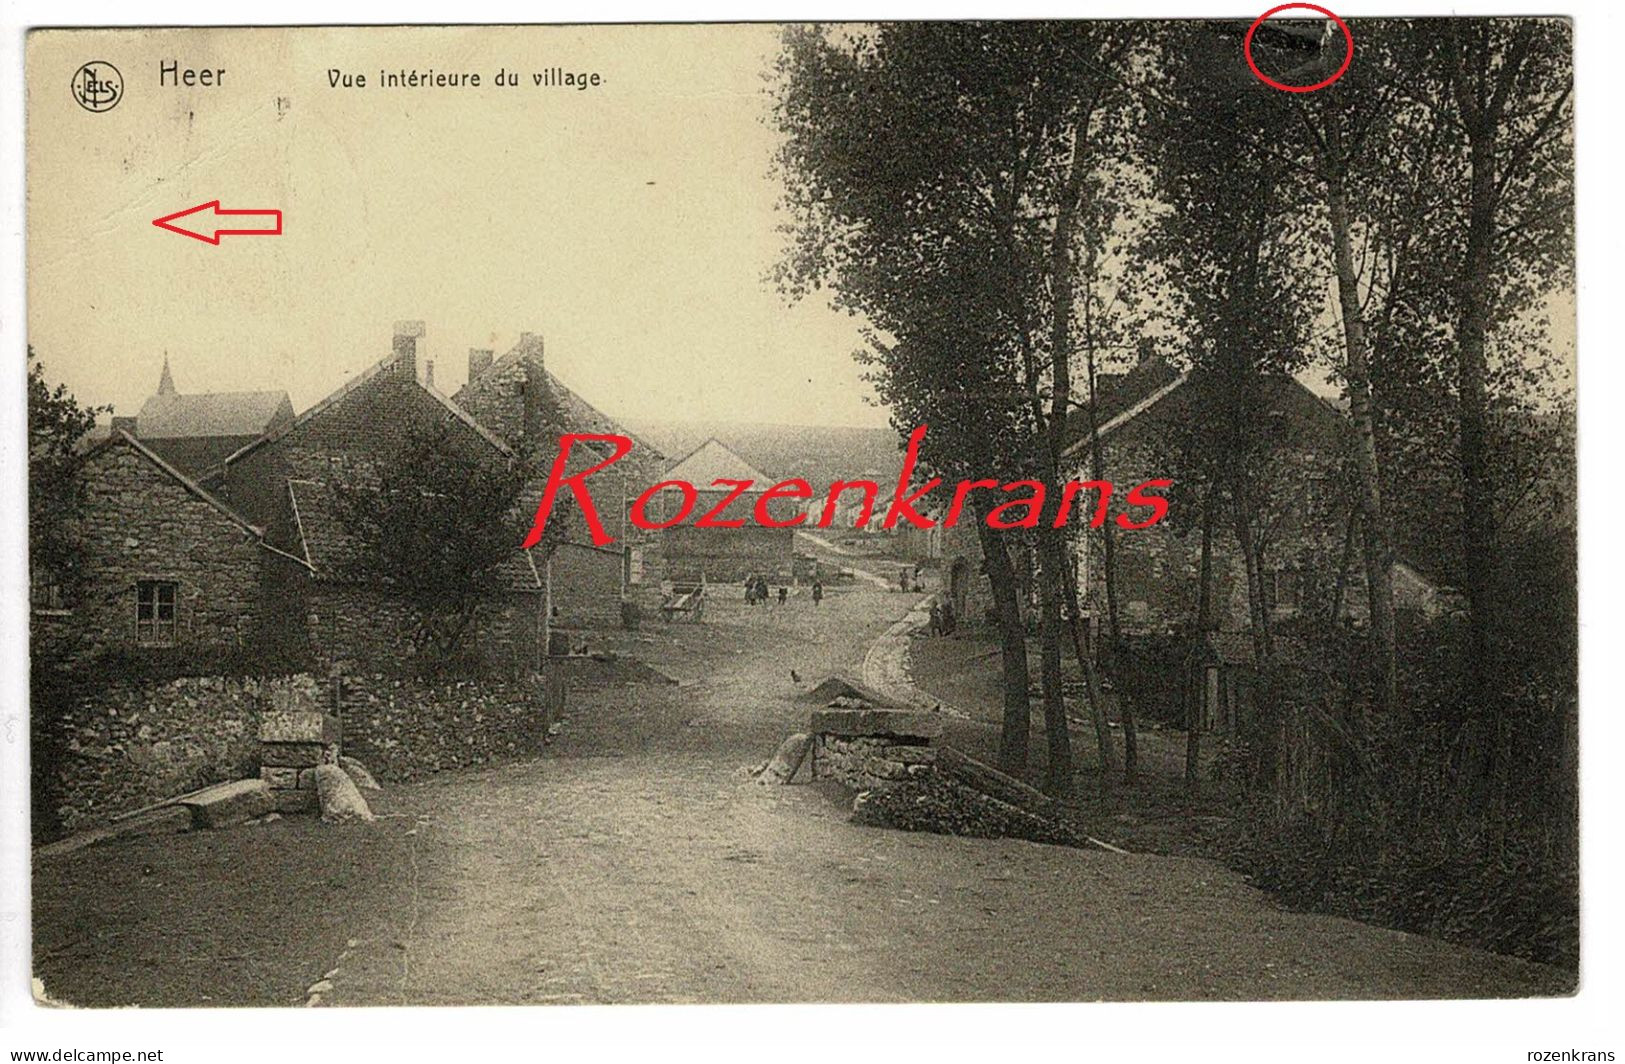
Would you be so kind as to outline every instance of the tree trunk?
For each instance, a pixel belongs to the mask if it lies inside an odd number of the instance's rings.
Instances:
[[[1107,607],[1107,623],[1105,627],[1105,649],[1106,671],[1110,674],[1118,659],[1122,646],[1119,616],[1116,554],[1112,523],[1109,519],[1101,524],[1102,565]],[[1124,751],[1123,770],[1125,781],[1132,782],[1137,774],[1137,730],[1132,701],[1132,692],[1126,684],[1116,681],[1120,719],[1124,735]],[[1092,342],[1085,345],[1086,367],[1090,392],[1089,425],[1091,452],[1091,478],[1097,481],[1106,480],[1103,446],[1095,413],[1096,391],[1096,368]],[[1100,713],[1105,744],[1110,745],[1109,731],[1104,726],[1104,710]]]
[[[1253,755],[1251,774],[1253,786],[1264,785],[1274,791],[1280,767],[1280,717],[1273,664],[1273,643],[1269,617],[1269,608],[1263,585],[1263,563],[1250,522],[1253,515],[1246,503],[1247,493],[1238,491],[1234,493],[1234,529],[1243,558],[1247,581],[1251,639],[1254,655],[1254,720],[1251,732]]]
[[[1459,458],[1463,488],[1464,575],[1469,617],[1469,635],[1465,673],[1469,705],[1486,715],[1482,766],[1486,774],[1493,772],[1497,756],[1500,705],[1490,678],[1494,658],[1491,635],[1492,593],[1496,539],[1493,488],[1489,477],[1486,447],[1487,411],[1487,374],[1486,343],[1489,326],[1496,211],[1495,127],[1481,123],[1469,130],[1471,176],[1468,235],[1460,282],[1460,318],[1457,329]]]
[[[1042,556],[1041,657],[1041,673],[1044,718],[1047,744],[1045,792],[1058,799],[1070,797],[1073,791],[1073,765],[1068,720],[1065,707],[1061,661],[1061,636],[1062,632],[1061,595],[1058,588],[1059,575],[1051,569],[1061,560],[1053,549],[1046,549]]]
[[[1397,650],[1391,549],[1382,493],[1367,337],[1363,319],[1351,244],[1349,207],[1340,175],[1327,180],[1327,198],[1334,249],[1336,280],[1347,354],[1346,374],[1349,390],[1351,419],[1356,436],[1355,458],[1360,484],[1360,500],[1373,654],[1373,678],[1378,709],[1390,713],[1398,710]]]
[[[1090,111],[1086,109],[1074,122],[1068,176],[1060,193],[1049,255],[1051,297],[1050,406],[1045,412],[1036,375],[1030,372],[1025,382],[1034,407],[1035,421],[1040,437],[1043,471],[1047,498],[1058,498],[1062,482],[1060,471],[1067,438],[1066,428],[1071,405],[1071,360],[1074,295],[1072,256],[1078,201],[1086,168],[1083,143]],[[1048,754],[1045,787],[1058,798],[1072,794],[1074,768],[1060,672],[1060,645],[1067,548],[1063,530],[1047,527],[1038,530],[1044,706]],[[1091,702],[1099,706],[1091,691]]]
[[[998,622],[1002,649],[1003,715],[999,744],[999,768],[1012,776],[1024,776],[1028,762],[1030,724],[1029,677],[1026,636],[1016,584],[1015,572],[1009,556],[1005,534],[987,525],[985,514],[979,506],[977,528]]]
[[[1204,499],[1199,569],[1198,605],[1194,634],[1188,656],[1191,666],[1191,677],[1188,684],[1187,737],[1185,756],[1185,780],[1192,787],[1198,780],[1205,682],[1204,664],[1200,655],[1212,626],[1212,541],[1216,507],[1216,488],[1210,485]]]
[[[1063,572],[1064,588],[1075,657],[1084,678],[1091,720],[1095,729],[1099,754],[1101,779],[1104,785],[1116,768],[1115,754],[1104,706],[1103,691],[1083,624],[1075,572],[1069,567]]]
[[[1133,705],[1133,692],[1129,684],[1124,683],[1120,674],[1124,645],[1119,622],[1117,564],[1112,523],[1108,519],[1101,527],[1104,579],[1107,602],[1107,621],[1102,658],[1106,675],[1113,676],[1124,746],[1123,773],[1125,782],[1133,782],[1137,775],[1137,725]],[[1094,479],[1105,479],[1098,461],[1093,472]]]
[[[1328,621],[1329,625],[1334,628],[1338,625],[1343,609],[1347,586],[1347,575],[1351,564],[1358,525],[1359,508],[1351,509],[1346,523],[1345,536],[1335,580]]]

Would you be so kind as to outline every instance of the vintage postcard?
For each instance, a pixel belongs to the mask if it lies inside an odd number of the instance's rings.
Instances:
[[[1293,3],[1263,19],[30,30],[25,39],[32,974],[39,1003],[85,1007],[1524,999],[1574,994],[1580,977],[1573,23],[1562,17],[1369,18]]]

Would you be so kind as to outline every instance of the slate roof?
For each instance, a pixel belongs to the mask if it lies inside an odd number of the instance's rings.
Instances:
[[[1096,404],[1096,415],[1102,435],[1109,434],[1158,404],[1164,399],[1189,387],[1202,388],[1203,378],[1177,369],[1159,357],[1140,362],[1126,373],[1101,375],[1097,379],[1099,398]],[[1314,393],[1296,378],[1283,375],[1272,380],[1271,406],[1280,413],[1295,411],[1310,419],[1309,423],[1326,427],[1332,432],[1346,433],[1350,430],[1346,416],[1334,403]],[[1086,403],[1073,412],[1069,419],[1067,453],[1075,453],[1088,442],[1089,434],[1089,408]]]
[[[659,450],[593,405],[567,386],[554,374],[546,369],[544,364],[542,368],[546,384],[559,408],[567,430],[578,432],[621,435],[632,439],[638,460],[662,462],[665,457]],[[454,403],[478,381],[504,372],[517,361],[531,354],[521,341],[470,380],[450,398]]]
[[[360,547],[339,518],[333,492],[327,483],[311,480],[290,478],[286,481],[299,543],[297,549],[318,581],[347,582],[352,579],[350,569],[360,552]],[[498,571],[509,588],[525,591],[545,590],[545,583],[530,551],[522,551],[516,548],[514,553],[500,565]]]
[[[730,423],[718,420],[698,422],[660,421],[633,423],[669,455],[686,455],[712,436],[757,468],[776,474],[775,480],[787,476],[805,477],[818,495],[824,493],[832,481],[850,478],[866,470],[882,472],[881,482],[895,481],[902,461],[902,440],[893,427],[810,426],[755,423]]]
[[[1093,405],[1096,419],[1102,433],[1108,432],[1125,422],[1140,410],[1181,386],[1189,377],[1161,358],[1149,358],[1140,362],[1125,373],[1096,375],[1098,397]],[[1086,403],[1070,415],[1068,427],[1068,451],[1083,444],[1089,439],[1090,410]]]
[[[665,456],[656,448],[647,443],[618,422],[604,414],[563,383],[553,373],[544,370],[547,383],[568,427],[574,431],[623,435],[632,439],[637,453],[646,460],[662,461]]]
[[[671,466],[664,475],[665,479],[685,481],[703,490],[719,479],[738,480],[749,480],[753,482],[749,491],[758,492],[765,490],[775,482],[773,478],[755,467],[712,436],[694,450]]]
[[[122,428],[113,428],[106,437],[86,454],[86,460],[114,445],[121,443],[128,445],[190,493],[208,504],[248,533],[258,538],[263,538],[264,530],[249,521],[221,500],[172,465],[140,440]]]
[[[279,439],[329,409],[373,379],[390,370],[398,360],[398,356],[391,354],[370,366],[313,406],[225,457],[222,463],[229,465],[266,444]],[[508,446],[449,397],[413,376],[412,380],[428,395],[485,441],[504,455],[512,455]]]
[[[265,539],[264,530],[251,522],[223,501],[176,468],[140,440],[121,427],[116,427],[85,453],[84,460],[88,462],[98,454],[120,444],[127,445],[188,492],[214,509],[253,538],[267,551],[297,561],[304,560],[280,550]]]
[[[270,430],[283,410],[291,419],[292,409],[286,391],[243,391],[188,394],[162,393],[151,396],[142,407],[136,418],[136,436],[145,439],[258,436]]]

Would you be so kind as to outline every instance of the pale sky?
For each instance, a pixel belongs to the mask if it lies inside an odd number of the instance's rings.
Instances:
[[[523,330],[543,334],[550,369],[607,414],[636,421],[684,420],[885,426],[852,354],[862,343],[858,323],[817,296],[790,306],[765,279],[783,252],[767,75],[779,43],[773,25],[603,27],[250,29],[37,32],[28,37],[29,336],[52,381],[65,381],[81,400],[132,414],[155,387],[166,351],[181,392],[285,389],[301,411],[386,354],[394,320],[423,319],[438,386],[450,393],[463,383],[470,346],[507,350]],[[281,208],[286,232],[278,237],[229,237],[216,247],[156,229],[151,219],[218,198],[226,209]],[[76,69],[91,58],[114,64],[125,80],[123,101],[100,114],[82,109],[71,94]],[[479,88],[379,88],[380,68],[480,74]],[[226,72],[217,87],[160,84],[161,62]],[[532,85],[532,73],[556,69],[601,75],[603,85],[586,91]],[[1573,297],[1552,303],[1559,358],[1573,365]],[[368,78],[366,88],[330,88],[333,70]],[[499,69],[519,74],[518,87],[495,86]]]
[[[523,330],[543,334],[549,368],[608,414],[635,419],[723,419],[762,422],[885,425],[851,353],[861,344],[857,323],[819,297],[790,307],[764,278],[782,251],[766,80],[779,32],[769,25],[718,27],[659,26],[40,32],[29,36],[29,337],[53,381],[65,381],[80,399],[132,414],[154,389],[166,350],[181,392],[285,388],[301,411],[386,354],[395,319],[424,319],[438,386],[450,393],[463,382],[469,346],[506,350]],[[218,247],[155,229],[151,219],[218,198],[225,209],[283,209],[284,236],[223,238]],[[111,62],[123,75],[125,97],[100,114],[81,109],[69,89],[77,68],[89,59]],[[377,88],[379,68],[479,72],[480,88]],[[218,87],[160,85],[160,62],[227,71]],[[535,88],[530,73],[551,68],[602,74],[598,89]],[[330,68],[367,76],[366,88],[329,88]],[[498,69],[520,72],[519,87],[495,87]]]

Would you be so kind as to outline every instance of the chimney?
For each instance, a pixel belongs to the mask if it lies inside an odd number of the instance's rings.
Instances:
[[[432,388],[434,385],[434,360],[426,360],[425,367],[425,377],[424,382],[427,386]]]
[[[425,326],[423,321],[415,320],[403,320],[395,322],[393,340],[394,372],[416,379],[419,342],[425,334]]]
[[[547,429],[546,418],[548,387],[545,372],[540,362],[527,360],[524,366],[524,380],[522,386],[522,423],[523,439],[536,443],[542,439]]]
[[[549,395],[545,366],[543,340],[539,333],[521,332],[518,346],[524,374],[522,389],[522,430],[524,439],[533,442],[540,441],[547,430],[546,417]]]
[[[468,379],[470,383],[491,366],[494,360],[494,350],[488,349],[470,348],[468,355]]]

